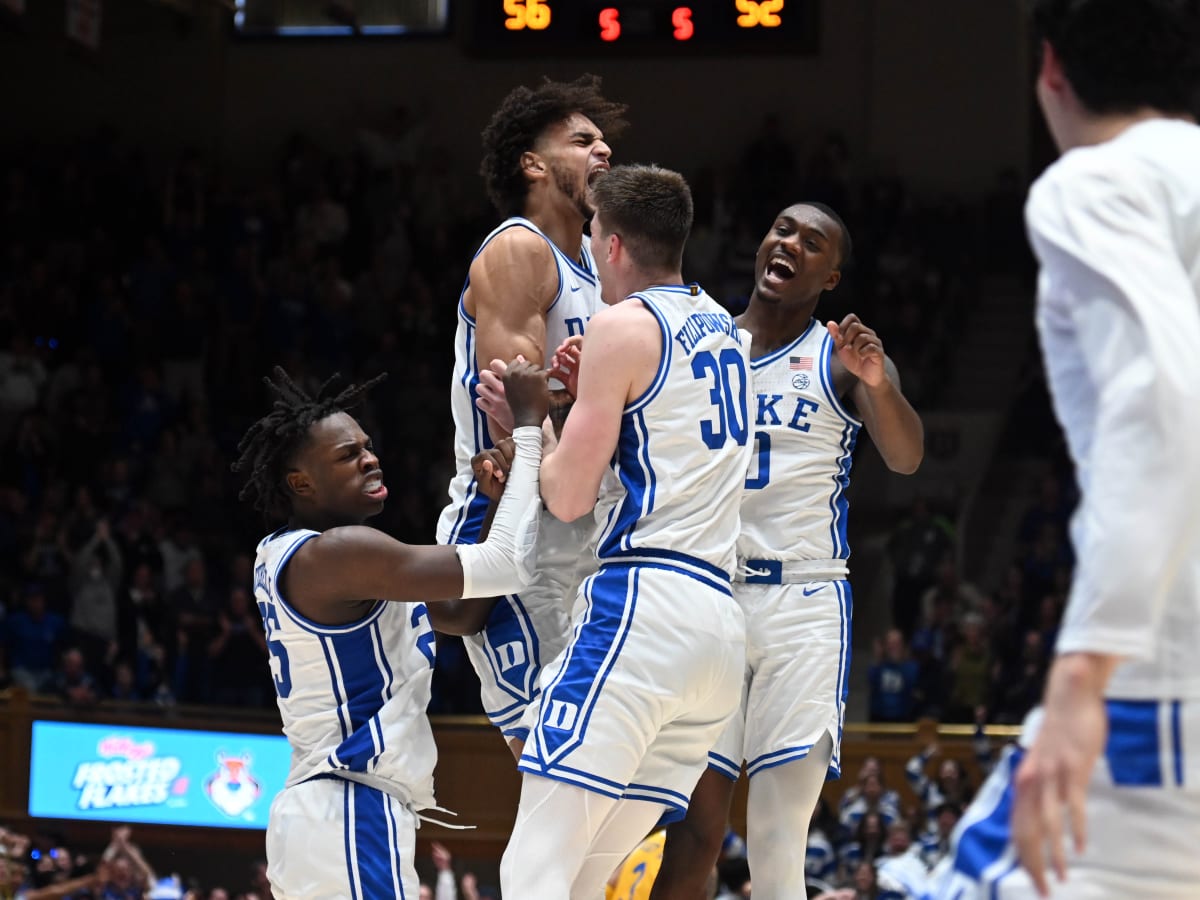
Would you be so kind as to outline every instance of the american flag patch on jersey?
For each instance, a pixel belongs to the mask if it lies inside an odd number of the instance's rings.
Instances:
[[[813,357],[794,357],[789,357],[789,369],[792,371],[811,371],[813,366]]]

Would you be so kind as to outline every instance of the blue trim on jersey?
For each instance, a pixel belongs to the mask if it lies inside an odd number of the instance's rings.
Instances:
[[[587,773],[577,774],[571,774],[575,771],[562,766],[547,766],[529,761],[525,756],[518,763],[518,771],[573,785],[598,794],[617,800],[622,799],[622,791],[603,787],[604,779],[599,779]]]
[[[848,424],[843,429],[840,441],[841,455],[837,461],[838,470],[834,478],[834,489],[830,496],[829,505],[831,513],[830,530],[832,557],[838,559],[848,559],[850,555],[847,532],[848,508],[848,499],[845,495],[849,485],[853,451],[856,443],[857,430]]]
[[[734,782],[738,780],[741,770],[741,765],[710,750],[708,754],[708,767]]]
[[[1181,715],[1181,701],[1175,699],[1171,704],[1171,718],[1172,746],[1174,757],[1174,767],[1175,785],[1183,786],[1184,778],[1182,736]]]
[[[367,772],[385,749],[383,735],[377,718],[390,689],[390,670],[382,660],[384,649],[375,629],[366,630],[336,637],[324,637],[321,642],[330,676],[343,740],[331,756],[338,761],[338,767],[358,772]]]
[[[780,766],[807,757],[815,744],[809,744],[792,747],[763,754],[746,764],[748,777],[752,777],[762,771]]]
[[[626,789],[625,796],[634,799],[651,799],[669,803],[669,805],[687,809],[686,808],[690,798],[682,793],[658,786],[630,783]],[[634,792],[652,795],[649,797],[636,797]]]
[[[527,742],[530,729],[527,727],[517,727],[515,728],[501,729],[501,734],[506,738],[517,738],[523,743]]]
[[[272,576],[270,588],[276,601],[292,622],[305,631],[323,637],[333,637],[353,633],[376,622],[386,606],[384,601],[377,601],[370,611],[360,619],[341,625],[326,625],[312,621],[294,608],[289,602],[283,592],[279,580],[285,566],[301,546],[309,540],[319,536],[319,532],[306,532],[279,558]],[[300,530],[293,529],[288,532],[277,532],[267,540],[273,540],[285,533],[295,533]]]
[[[648,456],[648,436],[643,413],[635,412],[622,415],[619,438],[614,460],[614,469],[626,492],[620,503],[615,518],[611,518],[611,527],[602,535],[597,548],[597,557],[602,559],[630,546],[630,538],[640,518],[649,513],[654,475]]]
[[[494,681],[497,686],[519,703],[528,704],[536,694],[537,679],[541,669],[539,640],[531,618],[518,594],[504,595],[493,607],[482,631],[482,647]],[[526,659],[504,671],[501,667],[500,648],[513,643],[520,644]],[[501,716],[514,707],[510,706],[495,712],[486,712],[491,720],[495,716]]]
[[[352,797],[350,805],[354,820],[354,859],[352,864],[355,868],[364,900],[387,897],[404,897],[399,870],[398,848],[395,839],[395,831],[389,822],[388,812],[389,798],[384,792],[355,782],[346,782],[350,785]]]
[[[336,709],[343,740],[344,742],[350,733],[345,717],[343,696],[339,689],[339,680],[335,666],[334,658],[331,654],[329,644],[330,638],[321,638],[320,643],[327,665],[327,671],[331,680],[331,687],[336,703]],[[337,756],[337,749],[333,754]],[[342,765],[339,760],[339,768]]]
[[[356,876],[355,867],[357,863],[357,853],[352,849],[350,824],[352,820],[350,799],[352,784],[346,780],[343,784],[344,797],[343,802],[344,848],[348,882],[350,887],[352,900],[357,900],[358,894],[356,887]]]
[[[838,468],[834,480],[834,488],[829,501],[831,514],[830,533],[833,558],[845,559],[850,557],[846,527],[848,515],[848,501],[845,494],[849,484],[852,456],[861,422],[849,414],[842,405],[834,389],[830,364],[833,342],[832,336],[826,335],[821,347],[819,372],[822,388],[831,405],[845,423],[840,441],[841,454],[837,461]]]
[[[814,317],[799,337],[782,347],[757,358],[750,358],[751,369],[758,369],[777,360],[787,353],[796,349],[808,336],[816,325],[817,321]]]
[[[652,563],[664,562],[678,564],[672,568],[680,569],[689,566],[699,569],[701,573],[692,573],[684,571],[684,574],[706,574],[716,580],[718,589],[725,591],[731,581],[729,572],[704,559],[673,550],[657,548],[634,548],[629,550],[618,551],[603,560],[604,565],[641,564],[648,560]]]
[[[821,347],[819,372],[822,385],[833,409],[848,423],[856,427],[862,426],[862,420],[849,412],[836,392],[832,376],[831,365],[834,342],[831,335],[826,334]]]
[[[385,817],[390,826],[390,838],[391,858],[394,883],[393,888],[400,900],[404,900],[403,873],[402,868],[403,864],[404,850],[400,845],[396,815],[392,800],[385,792],[383,797]]]
[[[672,359],[673,347],[669,325],[664,314],[642,293],[630,295],[641,301],[644,307],[652,313],[659,324],[660,332],[660,359],[658,369],[652,382],[642,394],[624,407],[624,413],[629,414],[639,410],[645,406],[660,393],[665,383]]]
[[[952,862],[953,869],[978,882],[984,881],[986,872],[1004,858],[1010,847],[1010,820],[1015,793],[1014,776],[1024,754],[1023,749],[1013,745],[998,765],[1006,767],[1003,790],[993,808],[982,818],[969,824],[959,835]]]
[[[1105,752],[1114,784],[1122,787],[1143,786],[1161,786],[1165,782],[1162,768],[1159,726],[1159,702],[1154,700],[1107,700],[1106,705],[1109,722],[1109,731]]]
[[[517,701],[502,709],[492,712],[485,712],[492,724],[499,728],[520,720],[524,712],[528,705],[525,701]]]
[[[635,567],[614,572],[601,570],[584,581],[583,592],[586,608],[565,652],[565,657],[553,680],[543,690],[537,725],[538,762],[548,769],[583,742],[592,712],[627,638],[636,611],[639,573]],[[548,719],[567,710],[574,710],[569,728],[554,728],[546,724]]]
[[[839,616],[841,631],[841,645],[839,650],[838,679],[836,705],[838,712],[838,730],[831,757],[827,780],[837,780],[841,777],[840,753],[843,736],[845,712],[849,691],[849,674],[852,656],[852,626],[853,604],[852,589],[849,581],[844,579],[833,582],[839,598]]]
[[[386,676],[386,683],[384,689],[384,703],[393,696],[394,674],[387,658],[387,650],[383,644],[382,634],[377,621],[372,624],[374,644],[378,653],[378,657]]]
[[[476,544],[478,540],[489,503],[488,497],[479,492],[477,481],[473,476],[467,485],[463,500],[457,512],[455,520],[450,530],[447,543]],[[474,404],[478,396],[479,372],[473,342],[475,331],[473,326],[467,330],[464,353],[468,363],[459,382],[468,395],[467,399],[471,412],[472,429],[474,441],[473,445],[476,453],[493,446],[488,428],[486,415]]]
[[[624,560],[602,561],[600,570],[611,570],[637,568],[642,569],[654,569],[688,577],[700,583],[706,587],[732,598],[733,594],[727,576],[723,576],[720,582],[711,580],[702,573],[669,563],[648,558],[642,559],[635,558]]]

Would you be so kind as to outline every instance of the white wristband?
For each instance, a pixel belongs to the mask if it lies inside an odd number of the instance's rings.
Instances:
[[[526,426],[515,429],[512,434],[515,446],[514,459],[487,538],[481,545],[457,545],[456,549],[463,571],[463,597],[489,597],[516,593],[532,580],[535,545],[540,514],[539,473],[542,445],[541,427]]]

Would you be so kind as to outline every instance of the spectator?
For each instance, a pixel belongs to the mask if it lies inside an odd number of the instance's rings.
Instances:
[[[903,722],[912,721],[916,700],[915,694],[919,671],[916,663],[908,657],[903,635],[899,629],[892,629],[887,632],[885,644],[876,639],[874,647],[875,661],[868,672],[870,720],[877,722]]]
[[[249,591],[245,587],[236,586],[231,589],[225,607],[217,615],[217,633],[208,646],[212,675],[213,701],[221,705],[254,707],[265,705],[268,695],[265,689],[268,684],[267,650],[263,626],[256,609],[251,603]]]
[[[99,698],[95,680],[87,669],[84,655],[78,648],[70,648],[63,653],[60,667],[56,677],[56,688],[61,697],[70,704],[77,707],[89,707],[95,704]]]
[[[984,619],[980,613],[968,612],[961,620],[961,640],[952,650],[948,671],[951,681],[951,686],[944,717],[948,722],[974,722],[976,710],[987,703],[990,686],[991,656],[983,631]]]
[[[118,633],[118,610],[117,595],[123,572],[123,556],[111,533],[107,520],[102,519],[97,524],[93,535],[77,550],[71,554],[71,591],[72,597],[70,619],[74,639],[79,643],[91,665],[111,663],[116,654]]]
[[[953,527],[946,519],[933,513],[925,497],[918,497],[914,502],[909,516],[900,523],[889,537],[888,549],[894,573],[892,604],[893,623],[907,639],[911,637],[919,621],[921,613],[921,598],[936,581],[936,566],[951,552],[953,544]]]
[[[39,584],[30,584],[24,590],[24,608],[13,612],[0,625],[0,631],[3,635],[3,658],[0,662],[0,671],[6,663],[12,683],[35,694],[48,693],[53,689],[56,662],[66,633],[66,624],[62,616],[47,609],[46,593]]]

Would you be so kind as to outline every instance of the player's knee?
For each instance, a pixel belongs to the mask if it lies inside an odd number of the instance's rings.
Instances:
[[[693,807],[685,819],[668,826],[664,854],[696,864],[713,865],[719,857],[726,831],[725,817],[701,812]]]

